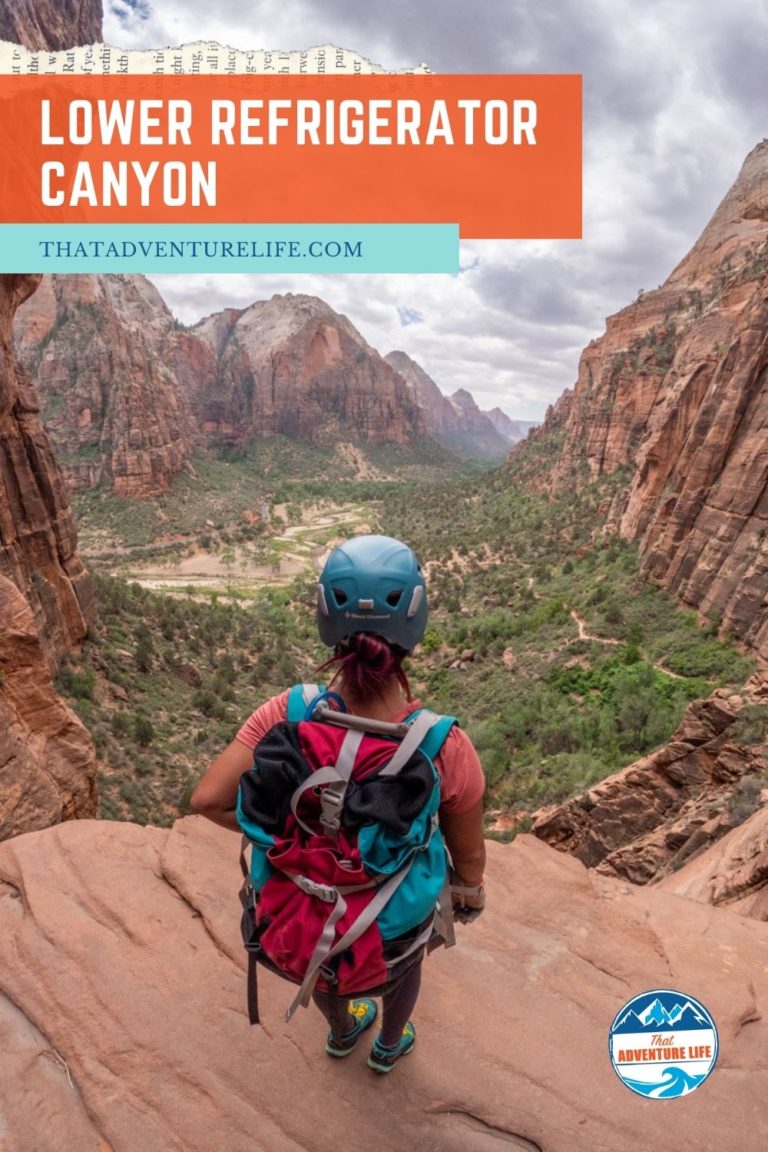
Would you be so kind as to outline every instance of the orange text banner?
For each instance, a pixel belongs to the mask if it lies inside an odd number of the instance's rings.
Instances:
[[[0,223],[394,223],[458,223],[463,238],[572,238],[581,236],[581,77],[572,75],[330,76],[70,76],[64,77],[0,76]]]

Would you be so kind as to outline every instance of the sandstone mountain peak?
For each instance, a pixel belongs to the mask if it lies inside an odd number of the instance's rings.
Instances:
[[[203,429],[214,442],[241,442],[250,435],[268,436],[278,433],[297,440],[326,444],[351,438],[376,443],[412,444],[424,432],[420,413],[403,381],[365,340],[348,319],[317,297],[290,293],[255,302],[241,311],[213,315],[198,323],[190,334],[203,340],[217,356],[216,385],[212,391],[192,382],[191,389]]]
[[[292,316],[298,321],[306,321],[320,316],[330,319],[345,319],[327,303],[318,297],[306,294],[289,292],[280,294],[275,292],[269,299],[254,302],[246,308],[244,312],[254,311],[261,315],[273,313],[283,316]]]
[[[329,331],[333,329],[341,330],[354,343],[374,355],[373,351],[345,316],[335,312],[328,304],[317,297],[301,294],[274,294],[269,300],[256,301],[240,311],[230,330],[231,335],[236,329],[240,343],[247,345],[251,359],[266,359],[281,345],[296,336],[308,325],[326,325]],[[210,327],[218,325],[218,316],[215,314],[200,321],[192,331],[205,338]]]
[[[496,428],[466,392],[458,405],[445,397],[422,369],[402,353],[383,359],[348,320],[320,298],[306,294],[277,294],[243,308],[225,308],[186,329],[176,321],[152,283],[143,276],[46,276],[37,294],[18,311],[14,330],[22,361],[35,378],[44,418],[73,490],[105,485],[126,496],[147,496],[164,491],[178,473],[188,468],[194,451],[207,447],[240,447],[258,438],[279,434],[295,440],[321,444],[355,441],[412,446],[431,436],[448,449],[467,455],[503,458],[518,433]]]
[[[498,406],[485,413],[497,431],[513,444],[525,438],[531,430],[539,425],[538,421],[515,420],[510,417]]]
[[[733,263],[750,244],[764,242],[768,220],[768,140],[764,140],[751,151],[745,160],[735,182],[719,205],[702,234],[691,250],[670,275],[668,284],[684,283],[690,287],[700,281],[706,282],[711,276],[713,267]]]
[[[459,388],[452,393],[449,398],[456,407],[462,408],[474,402],[470,393],[465,388]]]
[[[297,293],[287,292],[282,294],[276,293],[270,298],[270,302],[278,302],[308,313],[322,312],[336,314],[329,304],[318,297],[304,293]]]
[[[386,360],[403,378],[411,389],[420,397],[420,401],[426,406],[436,403],[443,394],[437,385],[419,363],[402,350],[394,350],[385,355]]]

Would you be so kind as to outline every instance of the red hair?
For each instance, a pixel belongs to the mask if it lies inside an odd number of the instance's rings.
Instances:
[[[356,700],[364,700],[381,693],[392,678],[396,679],[405,691],[407,700],[412,700],[411,688],[401,662],[408,653],[397,646],[391,645],[380,636],[372,633],[358,632],[336,646],[333,657],[320,666],[320,671],[337,666],[331,681],[331,685],[340,679],[342,689],[347,689]]]

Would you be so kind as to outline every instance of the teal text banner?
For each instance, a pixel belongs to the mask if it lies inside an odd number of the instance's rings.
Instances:
[[[84,225],[46,225],[0,224],[0,272],[89,273],[368,273],[457,273],[459,269],[459,233],[458,224],[368,225]]]

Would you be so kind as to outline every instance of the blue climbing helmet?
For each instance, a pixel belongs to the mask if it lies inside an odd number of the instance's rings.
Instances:
[[[349,540],[332,551],[319,577],[317,601],[317,621],[321,640],[331,647],[358,632],[374,633],[410,652],[425,634],[428,611],[425,581],[418,560],[410,548],[394,538],[377,535],[364,535]]]

